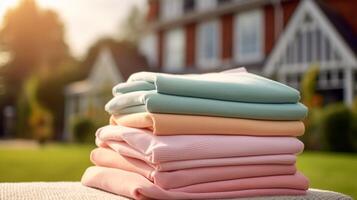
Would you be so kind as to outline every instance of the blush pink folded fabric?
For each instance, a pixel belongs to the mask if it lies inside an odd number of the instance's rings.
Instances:
[[[203,167],[227,166],[248,165],[276,164],[277,165],[292,165],[296,163],[296,155],[288,154],[278,154],[276,155],[269,155],[255,156],[233,157],[222,158],[208,159],[186,160],[179,161],[163,162],[159,164],[147,163],[149,165],[153,168],[158,171],[170,171],[184,169]]]
[[[154,184],[140,174],[125,171],[118,169],[94,166],[87,169],[84,174],[81,181],[84,185],[97,188],[117,194],[136,199],[206,199],[229,198],[256,196],[281,195],[305,195],[308,188],[308,181],[304,176],[298,173],[291,175],[271,176],[251,178],[246,178],[223,181],[219,181],[194,185],[173,189],[166,190]]]
[[[100,147],[108,147],[121,154],[130,157],[136,158],[149,163],[159,164],[158,163],[183,160],[208,159],[247,156],[269,155],[276,154],[299,154],[304,148],[304,144],[294,137],[266,137],[244,136],[210,135],[186,135],[164,136],[155,136],[148,130],[132,128],[121,126],[109,125],[99,129],[96,134],[96,144]]]
[[[194,168],[165,172],[161,172],[156,170],[144,162],[137,159],[122,156],[112,150],[103,148],[97,148],[91,152],[91,160],[95,165],[99,166],[119,169],[140,174],[148,179],[160,187],[166,189],[171,189],[202,183],[235,179],[244,178],[266,176],[281,175],[296,174],[296,169],[295,165],[271,165],[267,164],[255,165],[223,166]]]
[[[299,121],[280,121],[258,120],[218,117],[202,116],[186,115],[164,114],[159,114],[144,112],[142,113],[137,113],[125,115],[112,115],[110,121],[111,125],[119,125],[136,128],[144,128],[152,130],[153,134],[158,135],[178,135],[182,134],[193,135],[207,135],[211,134],[242,135],[269,136],[302,136],[305,130],[303,122]]]

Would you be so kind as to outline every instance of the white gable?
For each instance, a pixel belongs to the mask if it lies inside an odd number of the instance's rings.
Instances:
[[[318,64],[321,70],[328,69],[343,68],[356,68],[357,64],[356,57],[349,47],[341,37],[341,36],[313,0],[303,0],[300,4],[284,32],[282,36],[273,50],[264,68],[264,74],[270,76],[275,73],[297,73],[306,71],[307,68],[313,64]]]
[[[125,81],[121,73],[115,63],[113,56],[111,52],[108,48],[102,48],[96,60],[90,73],[90,75],[88,79],[93,87],[100,86],[98,87],[108,84],[114,85],[115,84]]]

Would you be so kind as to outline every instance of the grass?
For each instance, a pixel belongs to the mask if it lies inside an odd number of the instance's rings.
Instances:
[[[21,149],[0,149],[0,182],[35,181],[80,181],[81,175],[87,167],[91,165],[89,159],[89,154],[93,146],[87,145],[69,145],[52,144],[39,148]]]
[[[93,146],[85,145],[63,145],[56,144],[46,146],[42,148],[26,149],[8,149],[0,148],[0,182],[33,181],[79,181],[82,174],[87,167],[91,165],[89,161],[89,153]],[[335,191],[347,194],[357,199],[357,154],[345,154],[318,152],[305,152],[298,158],[298,167],[310,180],[310,187]]]
[[[335,191],[350,195],[355,199],[357,199],[357,154],[330,153],[324,152],[305,152],[298,157],[298,169],[302,172],[309,178],[310,182],[310,187]]]

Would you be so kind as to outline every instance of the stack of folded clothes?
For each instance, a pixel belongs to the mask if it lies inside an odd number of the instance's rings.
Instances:
[[[202,199],[281,195],[304,195],[308,187],[308,180],[295,169],[296,155],[302,152],[304,144],[294,137],[304,134],[304,125],[301,121],[307,114],[307,108],[299,103],[300,95],[298,91],[280,83],[246,72],[243,68],[221,72],[196,75],[174,75],[145,72],[135,73],[124,83],[119,84],[113,88],[114,97],[106,106],[106,110],[111,114],[110,125],[100,128],[95,135],[98,148],[92,151],[91,160],[96,166],[88,168],[82,178],[82,184],[105,190],[116,194],[138,199]]]

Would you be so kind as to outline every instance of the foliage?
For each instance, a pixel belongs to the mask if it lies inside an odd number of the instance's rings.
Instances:
[[[18,114],[17,129],[18,127],[17,133],[21,136],[27,138],[32,138],[38,140],[42,144],[51,138],[53,134],[53,117],[50,111],[42,105],[39,101],[37,96],[38,92],[38,86],[39,82],[37,77],[33,76],[27,80],[24,85],[22,95],[18,102],[17,106]]]
[[[61,138],[60,134],[62,134],[62,130],[64,122],[65,98],[65,87],[70,83],[74,81],[78,80],[79,72],[78,63],[73,61],[67,61],[69,62],[62,63],[59,67],[55,69],[49,74],[45,74],[43,73],[38,75],[39,77],[38,91],[37,96],[42,105],[49,109],[50,112],[53,113],[54,123],[55,132],[56,132],[55,138]]]
[[[28,84],[28,80],[35,76],[39,79],[42,75],[52,74],[60,65],[64,60],[71,59],[68,50],[68,48],[64,41],[64,28],[62,23],[54,11],[39,8],[34,0],[21,0],[17,6],[7,11],[4,18],[3,22],[0,26],[0,42],[2,50],[9,54],[11,58],[7,64],[0,68],[0,76],[3,77],[1,103],[0,110],[7,106],[16,106],[17,124],[17,136],[26,137],[33,137],[29,131],[30,121],[33,125],[41,122],[49,126],[47,130],[41,129],[42,134],[35,136],[38,138],[46,138],[49,134],[53,121],[57,122],[58,118],[52,119],[53,117],[49,112],[58,113],[44,108],[42,100],[36,97],[36,104],[28,98],[38,96],[38,93],[33,95],[25,94],[29,89],[21,88]],[[26,118],[33,116],[31,121]],[[40,84],[37,84],[37,92]],[[47,105],[48,108],[54,105]],[[53,92],[49,94],[55,96]],[[3,119],[0,119],[1,124]]]
[[[304,122],[306,128],[306,132],[301,138],[305,145],[305,148],[310,149],[322,149],[324,144],[320,129],[321,123],[321,113],[324,111],[320,107],[319,103],[314,100],[318,99],[316,93],[316,82],[319,71],[318,66],[311,66],[307,72],[304,75],[302,79],[301,84],[302,102],[308,107],[309,111],[308,115]]]
[[[319,73],[319,68],[316,66],[311,66],[308,70],[304,75],[302,79],[301,84],[302,101],[308,108],[312,108],[314,105],[314,99],[316,92],[316,85],[317,77]]]
[[[132,44],[137,44],[142,35],[145,25],[145,18],[143,12],[138,7],[134,6],[131,10],[128,16],[121,25],[120,29],[121,33],[121,38],[119,39],[126,41],[134,43]]]
[[[71,124],[71,131],[73,134],[75,141],[81,143],[94,143],[95,133],[96,129],[96,125],[94,121],[91,118],[82,116],[78,116],[74,118]]]
[[[352,136],[352,132],[353,116],[349,108],[343,104],[331,104],[325,108],[323,120],[322,125],[322,131],[325,135],[328,145],[329,149],[333,151],[344,151],[346,152],[353,151]]]

